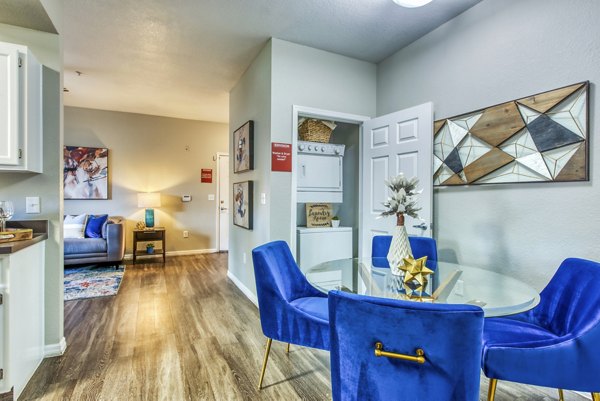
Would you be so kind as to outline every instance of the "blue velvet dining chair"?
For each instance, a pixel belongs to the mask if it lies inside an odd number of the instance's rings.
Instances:
[[[328,297],[310,285],[296,264],[287,243],[283,241],[274,241],[255,248],[252,252],[261,326],[264,334],[267,338],[266,348],[258,388],[261,389],[271,346],[272,339],[288,343],[288,352],[290,343],[329,351],[329,334]]]
[[[418,258],[426,256],[428,261],[427,265],[431,270],[436,270],[438,257],[437,256],[437,248],[435,239],[428,237],[421,237],[409,236],[409,242],[414,258]],[[372,258],[378,258],[377,260],[382,261],[386,258],[392,241],[392,236],[388,235],[379,235],[372,238]],[[384,267],[377,264],[375,265],[378,267]]]
[[[570,258],[564,261],[545,289],[541,292],[539,304],[530,311],[506,317],[486,319],[484,328],[483,371],[490,380],[488,400],[493,401],[498,380],[504,380],[559,389],[559,398],[563,400],[562,389],[592,393],[593,401],[600,401],[600,263],[581,259]]]
[[[329,292],[329,308],[331,351],[331,376],[333,401],[479,401],[479,396],[483,321],[484,313],[478,306],[423,303],[370,297],[334,291]]]

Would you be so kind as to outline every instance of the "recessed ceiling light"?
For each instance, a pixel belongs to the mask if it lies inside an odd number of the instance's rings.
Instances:
[[[425,5],[431,2],[433,0],[393,0],[394,3],[403,7],[412,8],[420,7]]]

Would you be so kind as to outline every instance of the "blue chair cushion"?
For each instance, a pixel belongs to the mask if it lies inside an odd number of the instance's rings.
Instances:
[[[484,353],[491,347],[506,346],[513,344],[528,344],[529,348],[540,342],[547,343],[557,342],[561,339],[553,333],[537,325],[527,322],[510,319],[500,318],[489,318],[484,321],[484,333],[483,337]]]
[[[327,322],[329,321],[328,300],[327,298],[304,297],[294,300],[290,304],[294,307],[310,315],[314,316]]]
[[[107,214],[103,215],[93,216],[90,215],[88,218],[85,230],[85,238],[102,238],[102,229],[108,218]]]

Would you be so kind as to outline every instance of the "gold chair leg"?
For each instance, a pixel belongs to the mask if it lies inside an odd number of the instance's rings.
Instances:
[[[592,398],[592,400],[595,401],[600,401],[600,393],[598,392],[593,392],[592,394],[591,392]]]
[[[289,355],[290,349],[290,343],[287,344],[286,353],[288,353]]]
[[[491,377],[489,381],[488,394],[488,401],[494,401],[497,383],[497,379],[491,379]]]
[[[564,396],[563,391],[562,389],[558,389],[559,399],[559,401],[564,401]]]
[[[271,346],[272,340],[271,338],[268,338],[266,344],[266,348],[263,363],[262,369],[259,380],[258,388],[259,392],[262,388],[262,384],[265,373],[269,355],[270,350]]]

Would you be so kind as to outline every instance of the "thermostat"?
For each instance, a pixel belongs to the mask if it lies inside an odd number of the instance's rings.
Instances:
[[[190,202],[192,198],[191,195],[183,195],[182,198],[182,202]]]

